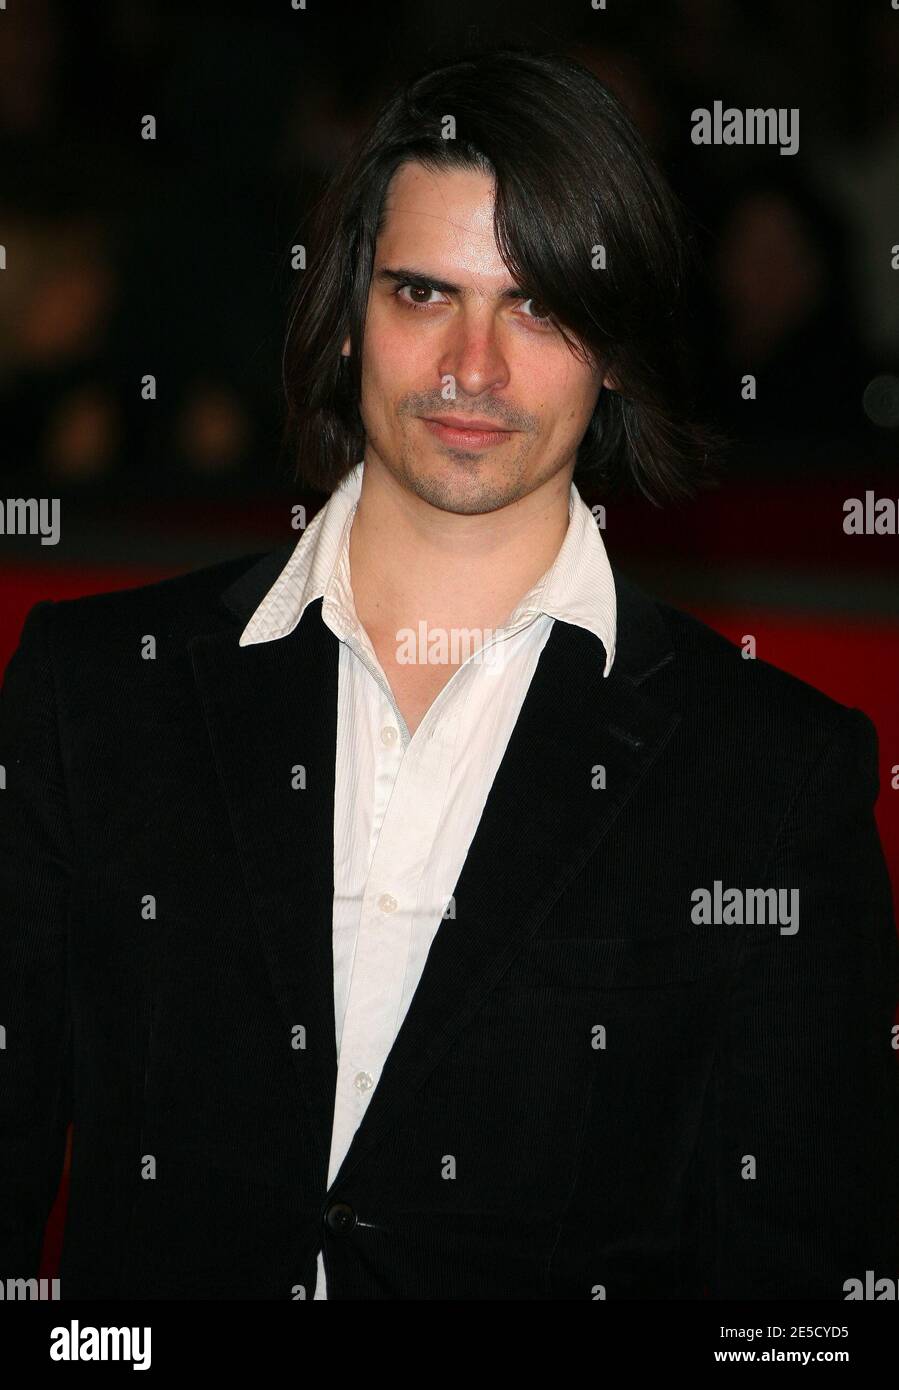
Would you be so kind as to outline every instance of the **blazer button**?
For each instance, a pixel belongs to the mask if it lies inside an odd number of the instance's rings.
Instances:
[[[325,1220],[330,1230],[336,1233],[343,1233],[351,1229],[355,1226],[357,1218],[354,1209],[348,1204],[341,1202],[335,1202],[326,1210]]]

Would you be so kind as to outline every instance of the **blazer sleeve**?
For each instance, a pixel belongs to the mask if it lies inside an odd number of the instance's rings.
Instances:
[[[872,809],[878,795],[877,734],[870,718],[853,708],[825,744],[786,813],[760,884],[752,886],[798,889],[798,930],[791,936],[776,926],[746,926],[714,1074],[714,1205],[707,1289],[713,1298],[844,1298],[848,1279],[895,1278],[899,1260],[899,1074],[892,1035],[899,977],[899,957],[889,877]]]
[[[8,664],[0,696],[0,760],[6,780],[0,792],[0,1252],[0,1279],[37,1277],[46,1220],[58,1190],[71,1107],[71,1032],[66,985],[66,947],[73,855],[71,823],[63,773],[49,639],[55,604],[44,600],[28,612],[19,643]]]

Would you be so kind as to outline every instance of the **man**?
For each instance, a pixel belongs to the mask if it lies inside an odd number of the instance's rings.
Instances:
[[[34,1274],[69,1119],[74,1139],[62,1296],[166,1298],[842,1298],[846,1279],[895,1272],[896,1079],[890,1040],[897,950],[887,874],[874,822],[878,746],[871,720],[741,651],[689,616],[650,598],[613,567],[573,473],[593,469],[604,489],[627,477],[656,501],[700,479],[707,441],[685,412],[678,312],[685,251],[674,201],[622,110],[586,70],[565,60],[507,51],[428,72],[390,101],[321,206],[291,322],[286,377],[290,431],[305,480],[333,494],[294,546],[123,593],[35,606],[2,692],[4,1022],[2,1276]]]

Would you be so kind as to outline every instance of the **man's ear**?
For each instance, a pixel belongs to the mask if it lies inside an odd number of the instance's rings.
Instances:
[[[350,340],[349,335],[345,340],[341,350],[341,356],[349,356],[351,351],[350,344]]]
[[[604,376],[603,387],[610,390],[617,391],[620,389],[619,384],[615,378],[609,373]]]

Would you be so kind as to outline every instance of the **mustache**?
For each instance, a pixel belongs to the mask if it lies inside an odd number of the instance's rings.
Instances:
[[[499,429],[533,431],[536,422],[533,417],[526,413],[496,402],[475,400],[467,402],[458,397],[449,401],[440,396],[435,402],[432,395],[417,394],[406,398],[398,406],[398,414],[439,419],[443,417],[468,419],[489,420]]]

